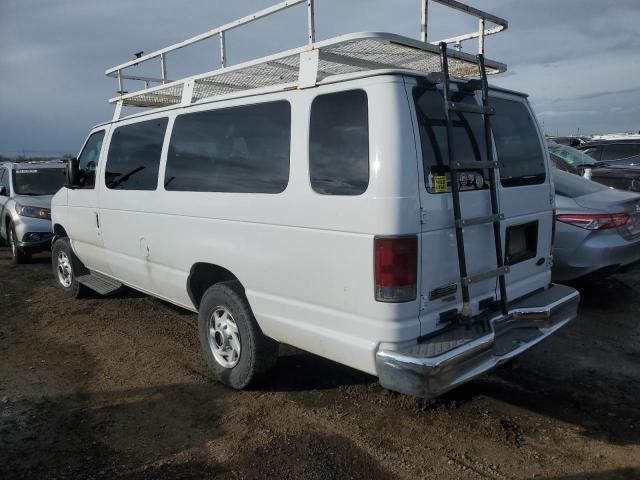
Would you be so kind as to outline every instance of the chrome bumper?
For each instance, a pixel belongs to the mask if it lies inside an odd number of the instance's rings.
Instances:
[[[379,350],[376,355],[376,366],[380,383],[385,388],[407,394],[428,398],[434,398],[512,359],[540,342],[571,321],[576,318],[580,295],[575,289],[561,285],[552,285],[547,289],[525,298],[510,305],[508,315],[495,317],[490,321],[492,333],[472,335],[462,326],[459,332],[448,332],[448,336],[442,340],[435,337],[422,343],[397,351]],[[451,333],[461,336],[462,340],[451,340]],[[433,342],[439,342],[434,355]]]

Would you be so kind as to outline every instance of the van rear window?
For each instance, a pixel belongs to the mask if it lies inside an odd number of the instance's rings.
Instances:
[[[535,123],[524,103],[492,97],[491,104],[495,109],[496,113],[492,118],[492,126],[499,165],[502,185],[508,187],[537,184],[544,183],[546,178],[545,159],[541,143]]]
[[[445,176],[449,169],[449,159],[443,94],[441,90],[429,89],[416,89],[414,93],[421,143],[425,177],[425,184],[429,193],[444,193],[434,185],[434,178]],[[461,162],[486,161],[486,146],[483,128],[483,121],[480,115],[452,112],[454,151],[456,160]],[[472,95],[455,94],[453,100],[460,103],[476,103]]]
[[[499,162],[502,185],[508,187],[541,183],[545,181],[545,164],[543,152],[535,125],[525,105],[519,102],[493,98],[490,103],[496,108],[496,115],[492,117],[492,127],[497,156]],[[425,177],[425,184],[429,193],[442,193],[448,190],[434,186],[434,179],[449,174],[449,161],[443,93],[442,90],[418,88],[413,91],[420,135]],[[453,134],[453,145],[456,160],[463,163],[471,163],[475,161],[486,161],[486,148],[483,119],[481,115],[457,112],[452,112]],[[477,104],[475,95],[457,92],[453,95],[453,102]],[[480,188],[466,176],[461,175],[461,191]],[[484,171],[484,180],[489,178],[488,172]]]
[[[290,165],[291,115],[290,105],[286,100],[253,105],[179,115],[176,119],[169,148],[164,184],[167,191],[220,192],[276,194],[283,192],[288,185]]]

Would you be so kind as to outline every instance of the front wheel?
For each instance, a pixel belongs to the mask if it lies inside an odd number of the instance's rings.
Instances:
[[[205,293],[200,304],[199,313],[199,333],[201,348],[206,361],[212,370],[215,379],[235,389],[245,389],[274,366],[278,355],[278,343],[263,334],[254,317],[241,285],[236,280],[217,284],[209,288]]]
[[[78,282],[77,278],[79,267],[79,262],[75,256],[72,249],[68,238],[58,238],[53,245],[51,255],[53,272],[56,283],[70,296],[74,298],[82,298],[89,292],[88,288]]]
[[[8,234],[9,245],[12,257],[12,261],[14,265],[24,264],[28,262],[30,258],[30,254],[22,250],[18,245],[18,240],[14,225],[11,223],[9,226]]]

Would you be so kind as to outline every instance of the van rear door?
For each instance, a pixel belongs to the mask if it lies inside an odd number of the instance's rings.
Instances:
[[[499,163],[501,181],[498,190],[500,209],[504,216],[501,230],[505,262],[512,270],[506,277],[508,301],[547,285],[550,280],[549,260],[551,247],[553,197],[547,171],[548,160],[543,145],[543,138],[525,97],[501,92],[492,92],[491,104],[497,110],[492,119],[494,157]],[[416,136],[420,176],[418,180],[422,212],[421,247],[421,326],[423,336],[440,327],[447,313],[461,310],[462,300],[452,199],[443,94],[439,88],[408,83],[407,93],[415,115]],[[483,116],[475,114],[452,111],[456,161],[463,163],[487,160]],[[459,173],[462,218],[491,216],[490,189],[490,171],[480,168]],[[464,242],[468,272],[472,276],[495,270],[496,264],[493,226],[489,223],[464,228]],[[498,278],[489,278],[470,285],[471,312],[474,316],[499,297]],[[476,104],[481,100],[476,93],[455,92],[453,101]]]

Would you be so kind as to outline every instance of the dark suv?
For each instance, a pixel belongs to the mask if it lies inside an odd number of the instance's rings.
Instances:
[[[640,135],[634,138],[628,139],[623,138],[615,139],[597,140],[581,145],[575,147],[593,158],[597,161],[602,161],[609,162],[636,156],[640,155]]]

